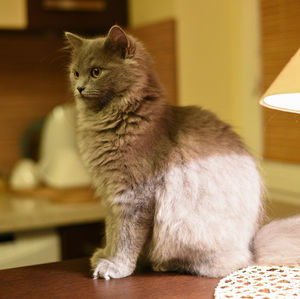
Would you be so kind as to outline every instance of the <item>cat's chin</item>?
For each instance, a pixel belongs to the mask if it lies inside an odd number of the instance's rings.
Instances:
[[[100,101],[99,96],[86,94],[81,94],[76,96],[79,97],[77,98],[84,100],[95,100]]]
[[[107,99],[101,99],[101,98],[89,95],[77,95],[77,98],[83,102],[87,107],[95,112],[98,112],[104,108],[109,102],[109,100]]]

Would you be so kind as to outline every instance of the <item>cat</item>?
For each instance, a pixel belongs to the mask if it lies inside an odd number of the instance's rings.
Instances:
[[[236,270],[255,263],[261,264],[266,263],[275,264],[300,263],[300,217],[275,221],[259,230],[263,212],[264,185],[254,160],[239,136],[232,130],[231,126],[217,118],[213,113],[198,107],[177,107],[166,104],[163,88],[152,68],[152,60],[140,41],[129,35],[120,27],[116,25],[111,28],[106,36],[89,39],[67,32],[65,34],[71,51],[70,80],[76,103],[78,146],[84,163],[91,175],[96,195],[100,197],[107,208],[105,248],[96,250],[91,259],[94,278],[120,278],[128,276],[134,272],[138,258],[143,254],[156,271],[175,271],[210,277],[223,277]]]

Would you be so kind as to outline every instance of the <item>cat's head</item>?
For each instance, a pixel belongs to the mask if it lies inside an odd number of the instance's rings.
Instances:
[[[113,26],[105,37],[99,37],[91,39],[87,39],[68,32],[65,33],[67,40],[72,51],[72,60],[70,66],[70,79],[73,92],[77,99],[100,109],[112,101],[118,99],[126,97],[130,94],[137,93],[141,90],[147,79],[147,70],[150,64],[150,60],[142,45],[132,37],[124,32],[119,26]]]

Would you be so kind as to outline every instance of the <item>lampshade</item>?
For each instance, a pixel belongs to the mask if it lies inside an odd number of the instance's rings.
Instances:
[[[260,99],[260,104],[268,108],[280,110],[289,112],[300,113],[300,48],[296,53],[290,60],[277,77],[268,89]]]

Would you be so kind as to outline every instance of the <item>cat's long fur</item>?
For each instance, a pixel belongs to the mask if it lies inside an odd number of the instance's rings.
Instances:
[[[156,270],[174,270],[212,277],[220,277],[253,263],[300,263],[300,217],[272,222],[257,233],[262,209],[263,185],[254,161],[242,142],[229,125],[221,121],[211,112],[195,107],[172,107],[165,102],[163,89],[152,70],[151,59],[142,45],[115,25],[106,37],[85,39],[69,33],[65,33],[72,49],[72,62],[70,68],[71,80],[78,112],[78,144],[84,162],[91,174],[96,193],[104,202],[108,211],[106,223],[106,247],[95,252],[91,260],[95,277],[118,278],[130,275],[134,271],[138,257],[143,252]],[[99,78],[93,78],[90,71],[95,67],[101,68],[102,72]],[[77,87],[86,88],[80,93]],[[73,71],[78,72],[74,79]]]

